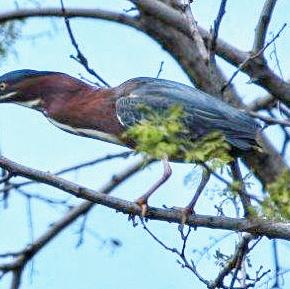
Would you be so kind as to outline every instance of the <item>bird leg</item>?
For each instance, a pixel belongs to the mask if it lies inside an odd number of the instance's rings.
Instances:
[[[239,183],[238,195],[239,195],[244,211],[244,217],[248,218],[247,217],[249,216],[250,212],[249,208],[251,207],[251,200],[247,193],[246,188],[242,175],[239,165],[238,161],[236,158],[230,165],[233,178],[233,180]]]
[[[202,178],[200,183],[197,189],[193,198],[190,202],[186,207],[182,209],[182,215],[181,224],[183,225],[187,221],[188,217],[195,213],[194,210],[194,208],[199,197],[204,189],[210,178],[210,172],[208,169],[204,168],[203,169]]]
[[[143,217],[145,216],[148,206],[147,202],[148,202],[149,197],[163,184],[168,180],[172,173],[172,170],[168,161],[168,158],[166,157],[162,159],[163,166],[164,168],[162,177],[143,195],[136,200],[135,203],[137,203],[141,208],[141,213]]]

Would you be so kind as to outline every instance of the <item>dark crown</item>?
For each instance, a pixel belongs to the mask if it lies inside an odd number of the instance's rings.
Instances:
[[[41,76],[58,73],[59,72],[41,71],[32,70],[26,69],[22,69],[24,70],[16,70],[5,74],[0,77],[0,82],[4,82],[15,83],[23,80],[27,78]]]

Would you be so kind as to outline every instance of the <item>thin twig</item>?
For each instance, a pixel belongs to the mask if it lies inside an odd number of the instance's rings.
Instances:
[[[272,287],[273,288],[280,288],[280,280],[279,275],[281,270],[279,262],[278,250],[277,245],[277,240],[275,239],[272,241],[273,251],[274,266],[275,270],[274,269],[275,277],[275,281]]]
[[[243,61],[238,67],[238,68],[233,74],[227,82],[222,88],[221,90],[222,92],[229,86],[240,71],[251,61],[261,56],[266,49],[281,35],[282,31],[286,28],[287,24],[288,23],[284,23],[283,25],[275,36],[268,42],[267,42],[265,46],[257,52],[253,54],[252,54]]]
[[[74,36],[71,28],[69,19],[66,15],[66,11],[64,5],[63,0],[60,0],[61,4],[61,7],[65,21],[66,27],[72,44],[76,50],[77,52],[77,56],[73,59],[76,59],[79,63],[83,65],[83,66],[87,71],[89,73],[95,77],[103,84],[107,87],[111,87],[110,86],[100,75],[96,73],[94,69],[90,68],[89,64],[87,59],[81,51],[77,42]]]
[[[133,154],[132,150],[127,152],[125,152],[114,154],[109,154],[103,157],[72,166],[62,169],[52,174],[56,175],[60,175],[88,167],[92,166],[105,161],[117,158],[126,158]],[[8,184],[6,189],[18,189],[21,187],[35,184],[37,182],[31,181],[25,181],[27,182],[15,183],[10,183]],[[0,193],[4,191],[4,189],[0,189]],[[33,197],[37,198],[37,195]]]
[[[284,134],[284,139],[281,151],[281,156],[284,157],[285,157],[287,147],[289,143],[290,139],[290,133],[288,131],[286,126],[280,124],[280,127]],[[275,119],[274,117],[274,113],[270,110],[267,111],[270,116]],[[289,115],[288,117],[290,117]]]
[[[84,236],[87,222],[88,218],[88,216],[89,212],[87,212],[87,213],[83,215],[83,218],[81,222],[80,227],[78,231],[79,236],[78,241],[76,245],[77,248],[81,246],[83,244],[84,240]]]
[[[27,198],[43,202],[49,205],[53,206],[58,205],[62,206],[66,206],[67,209],[71,209],[72,207],[73,206],[69,205],[67,200],[60,200],[53,198],[43,196],[39,194],[35,194],[28,192],[25,191],[17,187],[15,191],[26,198]]]
[[[177,248],[172,248],[167,245],[162,241],[148,228],[143,219],[144,218],[140,218],[142,224],[145,231],[159,244],[165,249],[179,256],[180,260],[178,260],[178,263],[184,268],[186,268],[193,272],[198,279],[208,287],[210,284],[210,282],[201,276],[199,272],[197,270],[195,265],[192,260],[190,263],[185,256],[185,251],[186,245],[191,229],[189,226],[188,231],[184,236],[182,232],[183,231],[180,231],[182,239],[182,247],[180,252]]]
[[[271,53],[270,52],[270,57],[271,59],[273,54],[274,55],[274,59],[276,64],[277,69],[278,67],[278,71],[279,73],[281,78],[284,79],[283,73],[282,70],[279,59],[277,51],[277,47],[275,42],[273,42],[273,49]],[[272,32],[271,33],[272,38],[274,36]]]
[[[281,119],[277,119],[272,117],[268,117],[252,111],[244,111],[248,114],[255,118],[257,118],[263,121],[269,125],[279,125],[287,127],[290,127],[290,121]]]
[[[55,223],[42,235],[21,252],[12,262],[0,265],[0,271],[2,271],[2,275],[11,272],[13,273],[12,282],[12,288],[17,289],[19,288],[21,278],[21,274],[26,264],[45,246],[61,232],[65,228],[71,224],[82,215],[86,214],[95,204],[89,201],[85,201],[80,205],[71,210],[63,217],[59,221]],[[144,167],[144,159],[141,160],[128,168],[128,169],[115,176],[106,184],[99,191],[103,196],[107,195],[121,183],[133,175],[142,168]],[[77,190],[81,191],[81,187]]]
[[[161,61],[158,72],[156,76],[156,78],[159,78],[163,70],[164,61]]]
[[[223,287],[223,283],[224,279],[233,269],[241,267],[240,266],[241,262],[244,257],[249,251],[248,245],[255,237],[249,234],[248,234],[244,236],[243,237],[241,241],[236,248],[236,249],[232,257],[227,263],[224,267],[219,273],[215,280],[211,283],[211,287],[208,287],[212,289]]]
[[[218,37],[219,30],[220,28],[221,22],[226,11],[225,10],[227,2],[227,0],[221,0],[221,3],[219,9],[218,14],[215,20],[214,21],[213,29],[211,32],[211,39],[209,47],[210,53],[212,55],[216,54],[215,53],[216,48],[216,44]]]

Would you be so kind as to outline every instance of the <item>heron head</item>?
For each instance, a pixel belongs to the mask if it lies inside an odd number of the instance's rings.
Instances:
[[[0,77],[0,103],[14,103],[26,106],[33,108],[37,108],[41,103],[45,93],[45,82],[50,82],[51,77],[57,73],[53,72],[28,70],[18,70],[10,72],[5,74]]]
[[[42,110],[44,105],[52,102],[59,97],[68,97],[85,85],[84,83],[66,74],[58,72],[42,71],[30,70],[24,69],[26,70],[18,70],[10,72],[0,76],[0,103],[15,103],[35,109]]]

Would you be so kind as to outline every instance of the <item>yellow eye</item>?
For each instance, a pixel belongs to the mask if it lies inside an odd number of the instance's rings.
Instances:
[[[3,91],[5,90],[7,86],[6,83],[2,82],[1,84],[0,82],[0,90]]]

